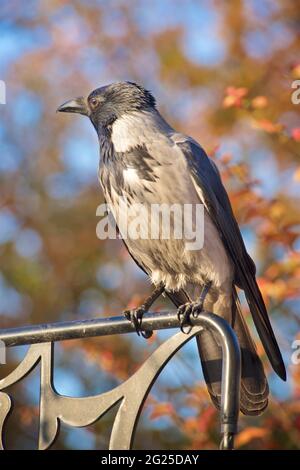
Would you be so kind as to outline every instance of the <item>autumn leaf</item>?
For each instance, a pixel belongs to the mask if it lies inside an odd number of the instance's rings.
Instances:
[[[265,428],[251,427],[247,427],[247,428],[240,432],[237,436],[235,442],[236,448],[241,447],[256,439],[262,439],[268,436],[270,432],[269,430]]]
[[[232,159],[232,155],[228,153],[224,154],[220,157],[220,159],[221,163],[225,165],[229,164],[230,163]]]
[[[293,175],[293,177],[294,181],[299,182],[300,182],[300,165],[295,171]]]
[[[272,134],[280,132],[283,128],[282,124],[278,123],[274,123],[271,121],[267,119],[260,119],[262,120],[258,120],[254,121],[253,126],[260,129],[265,131],[268,133]]]
[[[300,127],[293,129],[291,134],[293,139],[297,142],[300,142]]]
[[[253,99],[252,98],[251,104],[254,109],[261,109],[265,108],[268,104],[268,99],[264,96],[258,96]]]
[[[155,405],[154,405],[151,412],[149,417],[153,420],[156,419],[157,419],[163,416],[167,416],[171,417],[175,412],[173,405],[169,403],[159,403]]]
[[[195,417],[190,417],[186,419],[184,423],[184,428],[187,433],[192,434],[198,434],[199,432],[199,423],[197,418]]]
[[[248,94],[248,89],[244,87],[238,88],[236,88],[232,86],[231,86],[226,89],[226,95],[223,101],[223,106],[224,108],[235,107],[241,107],[243,102],[243,98]]]
[[[207,432],[208,428],[210,427],[213,420],[216,414],[216,410],[213,406],[209,406],[202,412],[199,418],[199,431],[202,432]]]
[[[295,79],[300,79],[300,63],[297,63],[292,65],[292,77]]]

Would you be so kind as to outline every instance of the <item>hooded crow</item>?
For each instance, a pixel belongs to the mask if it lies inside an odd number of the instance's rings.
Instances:
[[[203,308],[225,318],[235,330],[239,340],[242,356],[241,411],[245,414],[258,415],[267,407],[269,390],[262,363],[242,314],[236,288],[243,289],[257,330],[266,353],[274,370],[282,379],[286,380],[285,368],[256,279],[255,265],[247,252],[226,191],[222,183],[218,169],[199,144],[191,138],[175,131],[163,118],[157,110],[155,100],[151,93],[133,82],[119,82],[96,89],[86,98],[77,98],[63,104],[57,111],[83,114],[89,117],[98,135],[100,148],[99,180],[106,200],[115,219],[120,215],[120,198],[124,199],[128,208],[135,204],[142,204],[149,209],[153,204],[182,205],[204,205],[203,217],[204,231],[202,249],[187,250],[187,237],[163,237],[160,230],[158,237],[139,237],[127,236],[124,241],[130,254],[140,268],[147,273],[155,287],[154,291],[140,308],[126,314],[138,327],[143,314],[160,294],[165,292],[177,307],[182,325],[187,326],[190,315],[198,315]],[[205,330],[196,337],[205,380],[213,403],[220,408],[221,389],[222,352],[217,338],[212,332]],[[182,215],[173,215],[172,223],[178,222]],[[149,221],[146,217],[143,222],[146,227]]]

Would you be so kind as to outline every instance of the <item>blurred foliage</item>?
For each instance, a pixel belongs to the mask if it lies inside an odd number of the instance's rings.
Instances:
[[[300,6],[291,0],[233,0],[229,2],[185,0],[111,0],[47,0],[11,0],[0,4],[0,77],[7,84],[7,105],[1,105],[0,136],[0,307],[2,327],[116,314],[129,305],[136,305],[150,289],[149,283],[134,265],[120,241],[99,241],[96,236],[96,208],[103,198],[97,181],[98,150],[96,134],[86,119],[55,115],[56,107],[71,97],[86,94],[96,87],[117,80],[134,80],[151,89],[157,97],[160,110],[175,127],[197,139],[216,161],[221,171],[249,250],[258,265],[259,282],[288,367],[288,383],[283,384],[275,377],[266,361],[272,393],[269,408],[260,418],[241,418],[237,448],[300,449],[300,366],[291,363],[292,343],[299,333],[300,242],[299,237],[300,207],[300,105],[291,104],[292,81],[300,78]],[[155,385],[143,412],[136,436],[136,448],[217,449],[219,439],[218,414],[210,403],[203,383],[195,349],[192,344],[176,355]],[[147,342],[132,336],[66,342],[56,347],[55,383],[59,392],[76,396],[87,395],[109,389],[130,375],[167,335],[161,333]],[[12,391],[17,405],[7,424],[9,447],[34,447],[36,443],[38,403],[38,377],[29,377]],[[64,427],[55,448],[105,448],[114,411],[88,429],[75,430]],[[23,350],[10,352],[8,366],[2,366],[3,375],[16,366],[24,354]],[[156,308],[169,305],[165,300],[159,300]],[[265,360],[262,349],[258,343],[258,349]]]

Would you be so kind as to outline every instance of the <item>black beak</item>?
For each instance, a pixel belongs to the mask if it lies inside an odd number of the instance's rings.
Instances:
[[[83,97],[78,97],[80,98],[73,99],[66,102],[60,106],[57,110],[57,112],[78,113],[87,116],[89,116],[90,112],[86,101]]]

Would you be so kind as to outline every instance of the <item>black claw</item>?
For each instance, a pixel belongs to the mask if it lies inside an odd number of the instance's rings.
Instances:
[[[138,320],[135,314],[135,311],[133,310],[126,310],[123,312],[126,319],[127,319],[132,323],[135,328],[136,331],[139,337],[140,333],[140,332]]]
[[[180,329],[183,333],[188,334],[189,334],[192,328],[190,321],[191,307],[191,303],[187,303],[182,305],[178,308],[178,312],[177,316],[180,323]]]
[[[124,310],[123,313],[126,319],[130,321],[131,321],[131,311],[129,310]]]
[[[197,318],[203,309],[203,301],[199,301],[201,302],[195,302],[193,305],[192,310],[192,314],[193,318]]]
[[[142,322],[143,316],[146,311],[143,307],[139,307],[139,308],[131,310],[126,310],[123,312],[125,317],[132,323],[135,328],[136,332],[140,337],[140,334],[143,338],[147,339],[151,337],[153,333],[152,331],[143,331],[142,328]]]
[[[202,310],[203,310],[203,302],[199,301],[201,302],[191,302],[181,305],[178,309],[178,311],[177,316],[180,323],[180,328],[183,333],[188,334],[189,334],[192,329],[192,325],[190,319],[190,318],[192,314],[193,318],[197,318]]]

